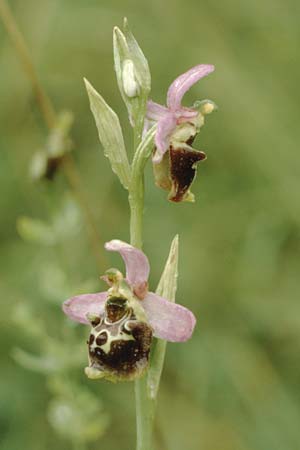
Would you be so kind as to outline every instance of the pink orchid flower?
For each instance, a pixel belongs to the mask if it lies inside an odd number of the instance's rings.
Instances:
[[[150,100],[148,103],[147,114],[147,118],[151,121],[156,121],[158,124],[155,138],[156,152],[153,161],[157,163],[161,162],[163,156],[170,146],[170,137],[178,125],[186,122],[190,122],[199,115],[199,111],[192,108],[188,108],[181,105],[181,101],[185,93],[199,80],[214,71],[214,66],[201,64],[194,67],[189,70],[175,79],[168,89],[167,98],[167,107],[154,102]]]
[[[89,341],[89,354],[90,364],[85,373],[91,378],[98,378],[105,377],[112,380],[133,379],[141,375],[147,366],[152,336],[172,342],[182,342],[188,340],[192,335],[196,320],[192,312],[180,305],[174,303],[148,290],[148,278],[150,269],[148,259],[142,251],[120,240],[113,240],[105,244],[105,250],[119,252],[125,262],[126,270],[126,276],[124,280],[121,273],[112,268],[104,278],[110,286],[108,291],[96,293],[79,295],[66,300],[63,305],[63,312],[73,320],[85,324],[93,325]]]
[[[208,114],[214,110],[215,106],[212,101],[201,101],[197,107],[189,108],[182,106],[181,102],[184,95],[197,81],[214,71],[214,65],[201,65],[197,65],[175,79],[168,89],[167,98],[167,106],[161,105],[150,100],[147,105],[147,110],[145,124],[145,130],[147,130],[151,124],[157,122],[157,129],[155,137],[155,151],[153,157],[154,171],[157,185],[162,188],[170,191],[169,200],[177,202],[194,200],[193,194],[190,193],[189,188],[195,178],[196,172],[196,163],[206,158],[205,153],[196,150],[191,147],[192,142],[204,123],[204,115]]]

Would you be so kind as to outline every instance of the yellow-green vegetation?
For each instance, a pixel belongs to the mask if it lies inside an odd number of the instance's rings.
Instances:
[[[86,341],[89,330],[72,323],[61,312],[61,301],[75,294],[105,289],[98,276],[119,261],[117,256],[104,254],[103,243],[113,238],[129,240],[127,195],[111,171],[100,144],[83,82],[85,76],[119,115],[127,147],[131,145],[128,120],[114,77],[112,47],[112,29],[127,16],[131,27],[149,62],[152,78],[152,99],[164,104],[167,87],[177,76],[196,64],[215,64],[216,71],[191,89],[183,101],[187,106],[197,98],[212,98],[219,107],[218,112],[208,118],[195,143],[195,147],[205,151],[208,158],[199,168],[193,188],[196,205],[167,203],[164,192],[155,187],[150,163],[146,185],[144,248],[152,264],[151,285],[157,284],[172,237],[180,233],[180,250],[177,300],[195,312],[198,322],[194,337],[185,344],[169,345],[162,381],[155,433],[157,450],[295,450],[299,445],[300,399],[299,389],[300,313],[299,291],[300,249],[299,57],[299,1],[176,0],[154,1],[45,0],[41,2],[15,0],[9,2],[30,49],[41,83],[58,111],[70,110],[74,117],[70,147],[80,178],[80,195],[69,188],[77,173],[60,171],[53,181],[32,182],[30,178],[32,158],[49,143],[49,134],[17,55],[0,21],[0,260],[1,319],[0,450],[133,450],[135,442],[133,385],[89,381],[81,370],[86,364]],[[92,216],[96,224],[96,235],[93,225],[85,226]],[[89,206],[81,212],[86,198]]]

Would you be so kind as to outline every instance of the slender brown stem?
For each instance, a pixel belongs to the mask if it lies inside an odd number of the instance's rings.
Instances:
[[[24,38],[18,26],[14,16],[6,0],[0,0],[0,16],[8,34],[21,61],[25,72],[32,86],[33,91],[35,95],[37,103],[43,117],[45,123],[50,131],[55,126],[57,119],[55,109],[49,97],[40,82],[28,48]],[[93,250],[99,270],[103,271],[104,261],[99,250],[102,241],[97,228],[93,215],[81,186],[81,179],[72,155],[69,152],[64,159],[63,170],[70,186],[84,214],[85,219],[92,250]]]
[[[23,36],[18,26],[11,10],[9,6],[5,0],[0,0],[0,16],[8,34],[23,65],[24,70],[30,81],[38,104],[43,116],[45,122],[48,128],[53,128],[56,122],[56,114],[49,98],[43,89],[41,85],[31,59],[30,53]]]

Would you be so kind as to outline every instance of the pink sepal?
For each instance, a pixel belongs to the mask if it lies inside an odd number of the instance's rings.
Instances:
[[[155,137],[156,151],[153,158],[153,163],[157,163],[161,162],[164,154],[169,148],[169,138],[173,131],[176,127],[176,116],[172,113],[168,113],[158,121],[157,130]]]
[[[100,293],[78,295],[69,299],[64,302],[62,308],[65,314],[70,318],[75,321],[85,324],[90,324],[87,318],[87,314],[94,314],[99,316],[103,314],[104,310],[105,301],[107,297],[107,292],[98,292]]]
[[[172,342],[182,342],[188,340],[192,335],[196,322],[195,317],[191,311],[180,305],[169,301],[151,292],[149,292],[145,299],[141,301],[146,313],[147,319],[154,331],[154,335],[159,338]]]
[[[125,263],[126,269],[126,279],[129,284],[134,290],[139,289],[141,285],[144,287],[148,280],[150,269],[148,258],[146,256],[142,251],[120,240],[111,240],[105,244],[105,249],[111,251],[115,251],[120,253]]]
[[[170,86],[167,95],[167,105],[170,110],[175,111],[181,108],[181,101],[185,93],[198,81],[209,74],[214,71],[214,65],[207,65],[201,64],[192,68],[183,74],[176,78]]]

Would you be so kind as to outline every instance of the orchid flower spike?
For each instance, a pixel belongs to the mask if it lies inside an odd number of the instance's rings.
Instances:
[[[191,337],[196,321],[193,313],[184,307],[148,291],[148,278],[150,269],[148,259],[142,251],[120,240],[113,240],[105,244],[106,250],[119,252],[126,264],[126,276],[124,280],[122,273],[115,269],[110,269],[103,278],[110,286],[107,291],[98,293],[80,295],[66,300],[63,305],[63,312],[73,320],[85,324],[90,324],[92,327],[88,343],[89,366],[84,370],[89,378],[105,378],[113,381],[132,380],[141,376],[148,366],[149,354],[153,336],[172,342],[182,342],[187,340]]]
[[[148,101],[145,125],[145,130],[154,123],[157,123],[157,131],[155,137],[155,149],[153,157],[153,161],[154,173],[157,185],[162,188],[169,191],[169,200],[176,202],[185,201],[194,201],[194,197],[189,189],[196,175],[196,164],[200,161],[206,158],[205,153],[194,149],[191,146],[195,137],[199,132],[201,127],[204,123],[204,116],[212,112],[216,107],[212,101],[206,100],[200,102],[196,102],[192,108],[182,106],[181,101],[185,93],[199,80],[214,71],[214,65],[197,65],[175,79],[168,89],[167,98],[167,106],[161,105],[152,101]]]

